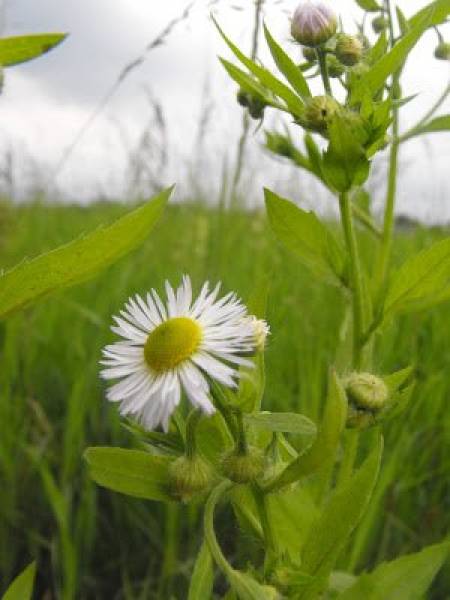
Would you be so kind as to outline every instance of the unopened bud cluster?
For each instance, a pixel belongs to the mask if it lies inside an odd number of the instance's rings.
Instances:
[[[253,481],[263,473],[265,464],[264,454],[257,448],[250,448],[244,453],[234,450],[224,456],[222,462],[222,470],[224,475],[233,482],[241,484],[249,483]]]

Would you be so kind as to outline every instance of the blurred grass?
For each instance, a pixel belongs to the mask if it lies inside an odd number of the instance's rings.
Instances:
[[[121,426],[114,407],[106,403],[97,373],[101,347],[113,339],[109,329],[111,314],[116,313],[129,295],[152,287],[161,288],[166,277],[176,284],[183,273],[189,273],[198,289],[204,279],[222,280],[224,290],[234,289],[246,300],[263,280],[271,282],[267,316],[273,331],[267,351],[267,389],[263,407],[275,410],[298,410],[317,420],[320,411],[327,367],[334,361],[344,306],[339,291],[316,282],[292,256],[279,247],[268,230],[264,213],[223,212],[195,204],[173,205],[146,244],[93,281],[48,300],[0,325],[0,475],[2,492],[0,506],[0,579],[3,587],[31,559],[37,557],[39,597],[76,598],[171,598],[170,575],[176,575],[176,598],[183,598],[197,546],[192,530],[199,526],[195,508],[173,509],[124,497],[99,489],[88,480],[81,458],[85,446],[106,444],[131,445],[130,437]],[[450,316],[448,304],[432,312],[402,318],[379,339],[375,358],[380,372],[390,372],[411,364],[416,365],[419,380],[410,411],[387,427],[387,445],[378,495],[349,549],[345,564],[360,568],[442,539],[449,532],[450,518],[450,379]],[[87,207],[34,204],[17,207],[2,205],[0,212],[0,264],[3,269],[61,243],[125,212],[124,205],[100,203]],[[394,251],[396,261],[447,233],[418,227],[398,234]],[[443,598],[449,582],[441,581],[434,597]],[[362,236],[367,263],[371,262],[369,240]]]

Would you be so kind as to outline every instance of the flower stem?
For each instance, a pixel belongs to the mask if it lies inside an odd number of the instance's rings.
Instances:
[[[340,214],[350,261],[351,285],[352,291],[353,313],[353,368],[360,371],[362,360],[362,350],[363,346],[362,341],[364,329],[364,315],[363,294],[362,271],[354,226],[353,222],[351,205],[349,196],[347,192],[342,192],[339,198]]]
[[[258,513],[262,528],[265,542],[265,562],[264,569],[266,574],[270,573],[273,569],[276,563],[279,554],[277,550],[277,543],[267,509],[267,497],[263,490],[255,483],[252,486],[252,493],[257,507]]]
[[[332,91],[329,77],[328,73],[328,69],[326,59],[326,53],[322,48],[318,47],[316,50],[320,71],[325,91],[327,95],[332,96]]]
[[[189,414],[186,423],[186,438],[185,451],[186,457],[191,458],[195,455],[196,451],[196,438],[195,436],[198,423],[201,417],[201,411],[197,409],[193,409]]]
[[[222,481],[218,486],[213,489],[206,503],[204,515],[204,531],[206,540],[210,551],[216,563],[223,573],[227,574],[233,571],[232,567],[228,562],[221,549],[217,540],[214,528],[214,514],[215,508],[221,498],[224,494],[232,485],[230,481]]]

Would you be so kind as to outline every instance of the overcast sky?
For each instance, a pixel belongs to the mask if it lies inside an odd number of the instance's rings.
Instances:
[[[175,28],[162,46],[149,53],[144,63],[133,71],[81,139],[64,165],[55,172],[62,157],[98,104],[114,83],[123,67],[141,54],[147,44],[187,6],[187,0],[6,0],[3,10],[3,35],[51,31],[69,32],[70,36],[59,48],[42,58],[8,70],[0,105],[1,154],[13,147],[18,182],[35,177],[42,185],[55,182],[68,198],[83,201],[98,194],[121,196],[130,180],[126,176],[129,158],[150,118],[149,93],[161,103],[168,126],[168,151],[170,161],[166,171],[157,173],[168,184],[178,180],[180,194],[187,197],[192,186],[187,176],[194,167],[200,168],[205,184],[212,192],[219,187],[220,170],[225,157],[232,163],[242,115],[234,100],[235,89],[225,76],[217,58],[218,53],[230,57],[209,19],[210,0],[197,0],[188,19]],[[416,215],[425,220],[450,220],[450,188],[448,174],[450,159],[450,135],[439,134],[422,141],[409,143],[404,149],[402,159],[403,168],[399,206],[400,212]],[[419,93],[419,97],[401,111],[403,126],[414,123],[439,95],[449,79],[449,64],[432,58],[437,36],[430,31],[414,53],[406,72],[404,95]],[[255,200],[260,199],[260,185],[272,185],[282,192],[294,186],[290,169],[267,158],[259,148],[263,132],[257,132],[250,141]],[[250,44],[252,7],[251,0],[216,0],[214,10],[227,32],[247,50]],[[289,43],[289,15],[297,5],[295,1],[267,0],[265,17],[272,30],[294,56],[297,50]],[[309,205],[330,201],[318,187],[312,188],[299,179],[297,200]],[[351,0],[342,0],[333,4],[343,17],[346,30],[354,32],[354,22],[361,14]],[[198,148],[198,123],[206,103],[212,105],[202,160]],[[398,3],[408,16],[425,4],[424,0],[404,0]],[[160,156],[156,153],[153,161],[158,172]],[[158,138],[158,130],[154,127],[149,133]],[[260,56],[271,63],[262,48]],[[449,102],[441,111],[450,112]],[[450,38],[449,25],[443,32]]]

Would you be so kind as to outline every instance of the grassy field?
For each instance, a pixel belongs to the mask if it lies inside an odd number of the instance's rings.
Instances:
[[[86,599],[140,598],[183,599],[197,547],[191,531],[199,526],[196,508],[176,508],[138,501],[99,489],[89,480],[81,456],[87,445],[115,444],[129,447],[133,442],[112,407],[106,403],[97,368],[101,347],[114,338],[109,330],[110,318],[130,294],[152,287],[160,288],[167,277],[176,283],[183,273],[190,273],[197,288],[206,279],[223,281],[224,290],[234,289],[246,300],[263,281],[270,281],[267,317],[273,331],[267,351],[267,389],[263,408],[298,410],[317,420],[320,412],[328,365],[334,364],[344,306],[338,290],[319,284],[292,256],[280,248],[268,230],[264,213],[226,213],[196,205],[171,206],[146,244],[93,281],[48,300],[0,325],[0,340],[0,481],[0,590],[28,561],[39,559],[38,598]],[[379,372],[390,372],[413,363],[416,367],[418,384],[409,412],[386,428],[386,454],[376,496],[341,565],[361,569],[398,554],[415,550],[448,535],[450,520],[450,378],[450,313],[448,304],[432,312],[403,318],[377,341],[376,360]],[[0,264],[3,269],[63,242],[121,214],[126,207],[108,204],[58,207],[34,204],[16,208],[2,206],[0,220]],[[399,263],[408,249],[424,247],[447,233],[419,228],[397,234],[394,259]],[[450,580],[444,573],[436,583],[432,598],[445,599]],[[233,554],[235,528],[230,528],[229,550]],[[364,256],[370,265],[372,258],[367,250]]]

